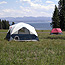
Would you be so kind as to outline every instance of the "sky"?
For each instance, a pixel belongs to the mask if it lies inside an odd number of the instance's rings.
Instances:
[[[30,16],[33,17],[52,17],[55,5],[59,6],[58,5],[58,1],[60,0],[0,0],[0,17],[25,17],[23,16],[30,17]]]

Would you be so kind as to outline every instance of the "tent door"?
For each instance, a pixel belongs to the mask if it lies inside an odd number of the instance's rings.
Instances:
[[[30,34],[30,31],[26,28],[25,27],[21,28],[19,31],[18,29],[18,34]]]

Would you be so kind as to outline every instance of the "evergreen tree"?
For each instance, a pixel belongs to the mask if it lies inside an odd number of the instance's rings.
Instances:
[[[9,21],[3,20],[2,21],[2,28],[4,29],[8,29],[9,27]]]
[[[16,23],[12,22],[12,26],[13,25]]]
[[[1,28],[1,24],[2,26],[1,22],[1,18],[0,21],[0,30]]]
[[[60,0],[59,3],[59,11],[60,23],[60,28],[63,30],[65,30],[65,0]]]
[[[51,28],[59,28],[60,27],[59,16],[59,11],[56,5],[55,6],[55,10],[53,14],[51,26],[53,27]]]
[[[7,28],[5,27],[6,25],[4,20],[2,20],[2,28],[5,29]]]
[[[9,29],[10,23],[9,25],[9,21],[6,21],[6,29]]]

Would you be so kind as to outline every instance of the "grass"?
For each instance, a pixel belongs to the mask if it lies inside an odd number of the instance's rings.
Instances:
[[[35,42],[22,42],[10,41],[4,40],[4,38],[6,35],[6,33],[1,33],[0,34],[0,65],[65,65],[65,34],[63,31],[63,35],[48,35],[51,33],[38,33],[39,37],[38,35],[39,39],[39,41]],[[45,31],[41,30],[44,32],[47,32]],[[42,31],[38,31],[36,32],[40,32]],[[3,31],[5,32],[7,30]],[[48,32],[50,32],[49,30]],[[0,31],[1,32],[1,29]]]
[[[38,32],[50,32],[52,30],[35,30]]]
[[[8,30],[9,29],[4,30],[6,29],[0,29],[0,32],[7,32]]]

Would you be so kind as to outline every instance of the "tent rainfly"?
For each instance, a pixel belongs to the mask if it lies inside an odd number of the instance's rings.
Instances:
[[[62,30],[59,28],[53,28],[50,34],[62,34]]]
[[[10,26],[6,36],[6,39],[10,41],[10,40],[21,41],[38,41],[38,39],[39,41],[38,36],[36,32],[34,27],[28,24],[21,22],[22,23],[15,24]]]

